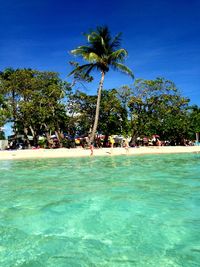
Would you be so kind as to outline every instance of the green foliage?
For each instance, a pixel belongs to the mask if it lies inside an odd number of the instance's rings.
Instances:
[[[189,102],[187,98],[182,97],[173,82],[166,80],[162,78],[158,78],[155,80],[141,80],[143,79],[136,80],[134,87],[132,89],[132,94],[129,101],[128,106],[131,112],[131,127],[133,132],[132,135],[135,136],[151,136],[154,134],[159,134],[162,140],[173,139],[180,140],[187,136],[188,128],[188,118],[186,110]]]
[[[10,111],[8,103],[6,97],[5,84],[5,80],[6,76],[5,76],[4,72],[0,72],[0,127],[1,127],[9,120],[10,116]]]
[[[200,107],[196,106],[198,105],[194,105],[190,107],[189,107],[188,111],[189,111],[188,117],[189,123],[188,121],[189,127],[189,134],[191,139],[195,139],[195,133],[200,133]]]
[[[14,123],[14,132],[28,135],[32,135],[37,144],[39,134],[46,133],[50,134],[51,131],[60,131],[60,129],[63,125],[63,122],[66,118],[66,111],[63,103],[62,102],[66,93],[69,89],[67,84],[60,79],[57,73],[51,72],[44,72],[28,69],[18,69],[10,71],[4,70],[2,77],[2,90],[4,93],[4,98],[10,111],[10,121]]]
[[[100,116],[99,124],[97,130],[99,133],[114,134],[118,134],[127,133],[127,124],[128,122],[126,110],[123,107],[118,97],[118,92],[114,89],[110,90],[103,90],[102,93],[101,104],[100,109],[100,113],[99,118]],[[68,104],[69,108],[68,110],[70,113],[70,117],[68,123],[68,127],[70,124],[72,128],[76,129],[76,134],[81,135],[88,135],[88,132],[91,127],[94,120],[97,96],[90,96],[80,91],[76,91],[68,100]]]
[[[89,130],[92,126],[95,114],[96,98],[96,96],[90,96],[78,90],[73,94],[71,94],[68,99],[67,108],[69,115],[70,115],[68,119],[68,127],[69,131],[68,134],[72,136],[75,136],[75,134],[82,135],[88,134]]]
[[[47,143],[46,138],[45,138],[38,140],[38,144],[40,147],[41,148],[46,148],[47,146],[46,145]]]
[[[3,132],[0,128],[0,140],[5,140],[5,135],[4,130]]]
[[[56,72],[44,72],[28,69],[6,69],[0,73],[0,128],[7,122],[14,122],[14,131],[19,134],[23,134],[28,144],[29,140],[27,135],[32,135],[34,145],[51,147],[50,143],[52,134],[56,135],[59,143],[66,147],[73,147],[75,142],[70,140],[76,135],[86,136],[91,130],[95,117],[96,104],[98,95],[89,95],[79,90],[73,91],[74,82],[70,84],[61,80]],[[155,134],[159,135],[162,140],[173,140],[180,144],[184,138],[195,139],[195,133],[200,132],[200,108],[197,106],[188,106],[189,100],[181,95],[174,83],[163,78],[158,78],[154,80],[137,79],[132,87],[124,86],[118,89],[106,90],[102,90],[99,115],[100,120],[96,131],[107,136],[113,134],[131,135],[134,141],[138,136],[143,137],[145,136],[150,137]],[[86,77],[82,73],[78,73],[81,75],[76,77],[77,81],[89,81],[91,76]],[[45,136],[45,141],[38,141],[40,135]],[[73,137],[65,140],[63,133]],[[0,138],[4,138],[4,134],[1,130]],[[120,52],[114,56],[121,55]]]
[[[118,97],[118,95],[117,90],[113,89],[111,90],[103,90],[102,93],[101,105],[100,116],[100,121],[98,131],[102,133],[106,133],[107,135],[116,134],[124,134],[126,135],[128,131],[128,122],[126,109],[123,106]]]
[[[75,141],[73,140],[65,139],[62,141],[63,147],[68,148],[75,148],[76,146]]]

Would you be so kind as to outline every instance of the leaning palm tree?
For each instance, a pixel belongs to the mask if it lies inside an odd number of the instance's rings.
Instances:
[[[120,48],[121,34],[117,34],[113,39],[107,25],[102,27],[97,27],[95,31],[90,31],[86,36],[88,41],[87,45],[77,47],[77,48],[71,51],[72,55],[79,56],[83,59],[89,63],[80,66],[78,65],[69,75],[75,75],[78,73],[84,73],[86,77],[95,69],[101,72],[101,77],[97,94],[97,102],[96,107],[95,118],[92,130],[90,137],[90,142],[93,142],[96,132],[98,124],[100,106],[101,94],[104,82],[105,74],[109,71],[110,67],[114,69],[122,72],[129,75],[133,78],[134,77],[132,71],[126,66],[123,63],[125,59],[128,54],[126,50],[122,48]]]

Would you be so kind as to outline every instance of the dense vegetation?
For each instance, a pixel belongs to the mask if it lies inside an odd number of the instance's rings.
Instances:
[[[73,139],[76,136],[90,136],[90,141],[94,141],[95,133],[104,134],[107,138],[109,135],[116,134],[132,137],[132,144],[136,141],[138,137],[150,137],[155,134],[159,135],[162,140],[173,140],[180,144],[182,139],[195,139],[195,134],[200,131],[200,108],[197,106],[190,106],[190,99],[183,97],[173,82],[160,77],[154,80],[136,79],[132,86],[123,86],[119,88],[107,89],[103,88],[103,80],[110,67],[123,71],[133,77],[132,71],[122,64],[127,54],[126,50],[119,48],[120,42],[119,35],[112,39],[108,28],[97,28],[97,32],[90,32],[87,36],[89,45],[85,46],[81,46],[71,52],[80,56],[89,62],[84,65],[80,65],[76,62],[69,62],[73,67],[71,74],[74,78],[72,83],[64,81],[60,78],[58,73],[46,71],[39,71],[31,69],[5,69],[0,72],[0,138],[4,138],[3,127],[8,122],[12,123],[14,137],[20,134],[24,136],[27,146],[31,145],[28,136],[32,136],[34,146],[39,144],[39,136],[44,136],[49,147],[51,143],[50,135],[55,134],[59,145],[65,144],[67,136]],[[95,68],[101,72],[101,81],[96,95],[87,94],[81,89],[79,85],[85,82],[92,82],[93,78],[89,73]]]

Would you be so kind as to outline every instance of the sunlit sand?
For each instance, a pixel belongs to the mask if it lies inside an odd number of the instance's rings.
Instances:
[[[59,149],[42,149],[12,150],[0,151],[0,160],[15,159],[21,159],[42,158],[50,158],[85,157],[90,157],[90,150],[88,149],[77,148],[71,149],[61,148]],[[94,153],[93,157],[98,156],[106,156],[129,155],[153,154],[178,153],[200,153],[200,146],[164,146],[162,147],[144,147],[134,148],[130,147],[129,149],[121,148],[106,148],[94,149]]]

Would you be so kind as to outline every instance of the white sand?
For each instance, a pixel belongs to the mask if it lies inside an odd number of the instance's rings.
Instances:
[[[20,150],[4,151],[0,151],[0,160],[17,159],[21,159],[42,158],[54,158],[77,157],[90,157],[90,149],[84,149],[80,148],[70,149],[62,148],[60,149],[38,149]],[[94,156],[104,156],[127,155],[134,155],[151,154],[184,153],[200,153],[200,146],[167,146],[165,147],[149,147],[129,148],[127,152],[124,148],[113,148],[113,150],[110,148],[94,149]]]

